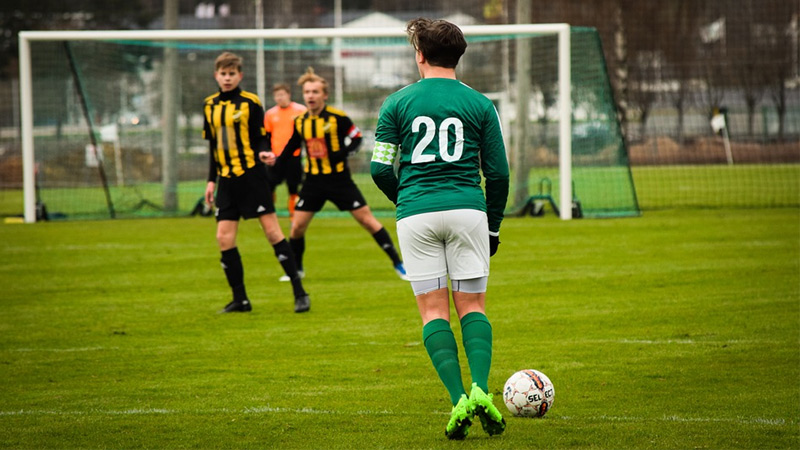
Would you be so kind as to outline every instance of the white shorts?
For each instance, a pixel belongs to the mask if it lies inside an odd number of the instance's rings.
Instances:
[[[460,209],[420,214],[408,217],[397,222],[398,239],[409,281],[423,281],[448,275],[451,280],[464,280],[489,276],[489,233],[487,216],[485,212],[469,209]]]

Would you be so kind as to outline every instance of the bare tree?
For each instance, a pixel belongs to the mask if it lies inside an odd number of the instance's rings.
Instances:
[[[658,49],[656,35],[652,32],[655,27],[655,22],[659,16],[659,4],[654,2],[633,2],[629,0],[616,0],[618,8],[618,30],[616,34],[624,36],[625,57],[618,63],[624,63],[626,67],[627,81],[624,86],[626,111],[635,112],[638,117],[640,125],[640,136],[644,136],[647,121],[651,110],[657,98],[659,74],[658,70],[662,62],[662,54]]]
[[[535,91],[541,95],[541,109],[537,120],[539,124],[539,140],[538,145],[542,147],[547,147],[549,117],[547,112],[558,102],[558,94],[557,90],[558,80],[558,44],[556,36],[549,36],[545,37],[540,37],[532,41],[533,54],[537,56],[535,58],[537,70],[531,71],[531,85]]]
[[[725,84],[728,79],[727,75],[729,71],[727,62],[712,56],[706,60],[701,70],[702,79],[704,84],[702,92],[706,110],[710,112],[723,106],[726,88]]]
[[[653,52],[639,52],[630,72],[630,87],[628,94],[631,109],[637,112],[640,126],[639,135],[643,139],[646,135],[646,125],[651,110],[657,98],[657,91],[659,87],[656,81],[657,79],[658,55]]]
[[[775,106],[778,117],[778,139],[782,141],[785,136],[785,119],[787,108],[787,92],[786,85],[792,74],[792,44],[791,39],[796,39],[790,32],[790,22],[800,14],[798,2],[778,2],[768,10],[763,24],[755,33],[754,38],[764,46],[763,65],[766,76],[767,90],[772,101]]]
[[[762,20],[757,17],[763,9],[758,0],[741,0],[740,9],[743,14],[732,15],[728,20],[729,42],[729,51],[732,61],[732,70],[735,77],[734,81],[742,91],[743,96],[747,110],[747,135],[752,137],[754,133],[754,123],[756,107],[764,96],[766,79],[760,63],[760,59],[763,49],[758,39],[753,38],[757,35],[758,23]]]
[[[699,9],[698,4],[693,0],[676,0],[672,2],[663,3],[662,26],[654,31],[659,34],[659,39],[663,44],[662,49],[668,66],[667,73],[673,86],[670,97],[672,104],[677,109],[677,123],[675,133],[678,144],[683,144],[685,112],[690,98],[690,84],[694,74],[693,68],[697,57],[695,47],[698,37]]]
[[[727,88],[731,85],[732,71],[729,63],[728,40],[728,25],[729,21],[727,16],[731,14],[730,6],[727,1],[704,2],[701,6],[700,19],[700,44],[699,74],[703,83],[702,97],[706,111],[710,113],[722,107]]]

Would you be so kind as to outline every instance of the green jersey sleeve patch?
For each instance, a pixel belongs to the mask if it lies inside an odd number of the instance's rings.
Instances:
[[[395,144],[380,142],[376,141],[374,147],[371,161],[387,165],[393,165],[397,155],[397,149],[399,147]]]

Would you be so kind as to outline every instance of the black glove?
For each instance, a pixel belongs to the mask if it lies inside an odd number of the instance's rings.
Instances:
[[[495,255],[498,249],[498,247],[500,243],[499,236],[490,235],[489,237],[490,251],[490,257]]]

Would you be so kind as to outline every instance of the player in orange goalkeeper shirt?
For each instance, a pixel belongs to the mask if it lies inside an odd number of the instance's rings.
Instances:
[[[278,156],[282,153],[283,149],[293,134],[294,119],[307,111],[306,107],[291,100],[291,88],[286,83],[278,83],[273,86],[272,93],[276,105],[266,111],[264,120],[264,124],[272,151]],[[267,168],[270,186],[275,200],[275,188],[285,180],[289,196],[287,206],[290,218],[292,218],[298,197],[299,187],[302,181],[302,171],[300,154],[301,150],[298,146],[291,159],[286,159],[281,166]]]

